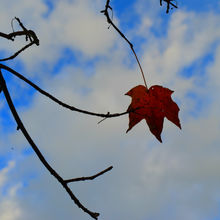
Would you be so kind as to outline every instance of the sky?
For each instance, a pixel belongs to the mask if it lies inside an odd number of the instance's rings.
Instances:
[[[173,9],[167,15],[165,3],[162,8],[157,0],[111,0],[114,21],[133,44],[142,65],[148,86],[161,85],[174,91],[172,98],[180,108],[179,116],[182,127],[182,131],[165,118],[162,136],[162,144],[151,134],[144,120],[127,133],[128,115],[106,120],[97,125],[101,118],[68,111],[37,92],[29,86],[6,71],[2,71],[18,112],[31,136],[47,160],[62,177],[66,179],[92,175],[112,165],[114,169],[95,180],[70,184],[72,191],[87,208],[100,214],[100,220],[177,220],[220,220],[220,135],[219,99],[220,85],[220,2],[216,0],[184,1],[178,0],[178,9]],[[105,0],[19,0],[12,4],[7,0],[1,0],[0,15],[0,32],[11,33],[11,21],[15,16],[20,18],[26,28],[34,30],[40,40],[40,47],[32,46],[13,60],[4,63],[20,73],[50,93],[67,103],[86,110],[103,113],[125,112],[131,100],[125,93],[135,86],[143,83],[137,64],[128,44],[107,24],[106,19],[100,12],[105,6]],[[70,220],[87,220],[91,218],[74,204],[58,182],[51,176],[41,163],[17,127],[2,93],[0,93],[0,220]],[[26,43],[23,38],[18,38],[13,43],[0,38],[0,57],[2,58],[12,54]],[[19,30],[19,26],[13,21],[14,30]]]

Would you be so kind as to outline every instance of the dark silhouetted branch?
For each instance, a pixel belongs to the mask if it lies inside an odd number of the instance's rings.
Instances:
[[[66,183],[68,183],[80,181],[92,180],[100,176],[109,171],[114,167],[112,166],[111,166],[106,169],[92,176],[87,177],[83,177],[70,179],[65,180]]]
[[[167,4],[167,8],[166,13],[169,13],[170,7],[170,5],[174,7],[174,8],[178,8],[177,5],[176,5],[171,2],[175,0],[160,0],[160,4],[162,7],[162,1],[166,2]],[[172,9],[172,8],[171,7],[171,9]]]
[[[19,50],[9,57],[1,59],[0,60],[1,61],[5,61],[13,59],[26,49],[34,44],[37,44],[35,45],[39,46],[39,40],[37,36],[34,31],[30,30],[27,30],[22,23],[19,18],[16,17],[13,19],[17,20],[20,26],[23,30],[24,31],[20,31],[14,32],[13,30],[13,32],[8,34],[2,33],[0,31],[0,37],[10,40],[14,41],[15,37],[18,36],[24,36],[26,37],[26,41],[30,40],[30,43],[29,43]]]
[[[16,31],[18,32],[14,32],[7,34],[0,32],[0,37],[4,38],[8,40],[14,41],[15,37],[17,36],[21,36],[26,35],[26,32],[22,31]]]
[[[84,206],[81,203],[73,193],[69,187],[68,186],[66,181],[51,167],[42,154],[30,136],[23,124],[16,110],[12,100],[8,91],[6,83],[0,69],[0,88],[2,89],[7,102],[13,116],[16,122],[18,127],[21,131],[28,142],[29,143],[41,162],[50,173],[50,174],[54,176],[57,180],[64,188],[71,198],[79,208],[80,208],[85,212],[95,219],[98,219],[99,213],[96,213],[89,210]],[[97,175],[96,173],[95,177]]]
[[[11,56],[7,58],[0,59],[0,61],[5,61],[13,59],[17,56],[23,51],[34,44],[34,42],[31,42],[18,51]]]
[[[141,72],[145,86],[147,89],[148,91],[148,88],[146,82],[146,81],[142,67],[139,60],[133,47],[133,45],[128,39],[119,29],[113,22],[109,15],[108,10],[108,9],[113,10],[111,6],[110,5],[110,0],[107,0],[106,2],[105,9],[100,12],[102,13],[106,16],[107,20],[108,23],[114,27],[114,28],[127,43],[129,44],[132,51],[135,57]]]
[[[0,63],[0,92],[3,91],[5,97],[12,114],[17,124],[17,130],[21,130],[24,136],[42,163],[45,167],[57,180],[64,188],[76,205],[85,212],[95,219],[98,219],[99,213],[93,212],[86,208],[78,199],[73,193],[71,189],[66,185],[71,182],[82,181],[87,179],[90,180],[94,179],[99,176],[100,176],[109,171],[114,167],[108,168],[99,173],[89,177],[74,178],[70,180],[65,180],[51,167],[38,148],[30,136],[23,124],[16,110],[7,88],[7,86],[1,71],[3,69],[8,71],[16,76],[31,86],[39,92],[52,100],[60,105],[73,111],[81,112],[81,113],[93,115],[101,117],[106,117],[110,115],[106,114],[101,114],[85,111],[66,104],[56,98],[43,90],[20,74],[7,66]],[[14,41],[15,37],[20,36],[25,36],[27,41],[31,41],[29,43],[19,50],[13,55],[7,58],[0,59],[0,61],[4,61],[13,59],[17,56],[23,51],[34,44],[39,45],[39,41],[35,33],[31,30],[27,30],[21,22],[20,19],[15,17],[14,19],[18,21],[19,24],[23,31],[19,31],[10,33],[10,34],[0,33],[0,37],[10,40]],[[111,117],[115,117],[128,113],[126,112],[122,113],[118,113],[109,116]],[[12,28],[13,30],[13,25]]]
[[[33,83],[29,80],[25,78],[25,77],[14,70],[5,65],[1,64],[0,63],[0,68],[3,69],[4,69],[10,72],[25,82],[31,86],[39,92],[44,95],[50,99],[63,107],[64,107],[72,111],[80,112],[81,113],[96,116],[106,118],[118,117],[130,113],[126,111],[126,112],[110,114],[109,113],[105,114],[92,112],[80,109],[73,106],[71,106],[59,100],[50,94],[40,88],[35,84]]]
[[[28,41],[29,38],[30,42],[34,42],[38,47],[39,45],[39,40],[34,31],[30,30],[27,30],[23,24],[20,20],[20,19],[16,17],[13,19],[17,20],[20,26],[23,30],[23,33],[24,31],[26,37],[26,41]]]

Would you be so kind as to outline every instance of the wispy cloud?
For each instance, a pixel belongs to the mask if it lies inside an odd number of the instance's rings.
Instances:
[[[0,201],[1,199],[0,206],[0,218],[6,220],[13,220],[18,219],[21,215],[21,210],[17,201],[16,200],[16,194],[17,190],[21,187],[21,184],[16,184],[10,187],[7,186],[9,181],[9,172],[15,167],[15,163],[14,161],[10,161],[6,167],[1,170],[0,171],[0,190],[1,188],[0,195]],[[7,191],[6,192],[2,192],[2,188],[3,189],[7,187]]]

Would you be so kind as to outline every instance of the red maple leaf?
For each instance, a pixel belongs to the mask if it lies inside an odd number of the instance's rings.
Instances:
[[[172,122],[181,129],[180,122],[178,116],[179,108],[177,104],[172,100],[171,95],[173,91],[167,88],[157,85],[150,87],[148,91],[144,85],[138,85],[125,94],[126,95],[131,96],[132,100],[128,108],[129,114],[129,127],[126,132],[130,130],[138,123],[143,119],[145,119],[148,125],[150,130],[160,142],[162,142],[161,138],[161,134],[163,127],[164,116],[165,117]]]

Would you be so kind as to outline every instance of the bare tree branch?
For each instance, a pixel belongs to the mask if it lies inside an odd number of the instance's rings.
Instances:
[[[23,30],[24,34],[25,33],[26,36],[26,40],[27,42],[29,38],[30,42],[34,42],[38,47],[39,45],[39,40],[34,31],[30,30],[27,30],[23,24],[20,20],[20,19],[16,17],[13,19],[17,20],[20,26]]]
[[[177,5],[176,5],[171,2],[175,0],[160,0],[160,4],[162,7],[162,1],[166,2],[167,4],[167,8],[166,13],[169,13],[170,7],[170,5],[174,7],[174,8],[178,8]],[[172,9],[172,8],[171,7],[171,9]]]
[[[57,180],[64,188],[76,205],[85,212],[95,219],[98,219],[99,213],[93,212],[84,206],[73,193],[71,189],[66,185],[71,182],[90,180],[94,179],[100,176],[109,171],[113,168],[112,166],[94,175],[89,177],[85,177],[73,178],[68,180],[64,180],[49,164],[40,151],[30,136],[23,124],[16,110],[7,88],[7,86],[1,71],[3,69],[8,71],[28,84],[41,93],[60,105],[73,111],[81,112],[82,113],[106,118],[107,117],[117,117],[128,113],[126,112],[113,114],[109,116],[109,114],[101,114],[87,111],[79,109],[64,103],[48,93],[40,88],[29,80],[17,72],[5,65],[0,64],[0,92],[3,91],[5,97],[12,114],[17,124],[17,130],[20,129],[26,139],[44,166]],[[0,33],[0,37],[6,38],[6,39],[14,41],[16,36],[25,36],[27,41],[31,41],[29,43],[19,50],[14,54],[8,58],[0,59],[0,61],[4,61],[8,60],[13,59],[17,56],[23,51],[34,44],[39,45],[39,41],[35,33],[31,30],[27,30],[21,22],[20,19],[15,17],[14,19],[18,21],[19,24],[23,31],[19,31],[10,33],[10,34]],[[12,28],[13,30],[13,25]]]
[[[63,180],[63,178],[51,167],[42,154],[30,136],[23,124],[16,110],[12,100],[8,91],[6,83],[0,69],[0,86],[3,91],[5,97],[12,114],[16,122],[18,127],[21,131],[28,142],[31,146],[34,151],[44,166],[50,173],[50,174],[54,176],[57,180],[64,188],[71,198],[75,203],[78,207],[95,219],[98,219],[99,213],[92,212],[83,205],[82,204],[73,193],[67,184],[67,181]],[[95,177],[97,175],[96,173]],[[101,174],[100,174],[98,175],[103,175]]]
[[[14,41],[15,37],[18,36],[23,36],[23,34],[26,38],[26,41],[30,40],[30,43],[29,43],[19,50],[9,57],[1,59],[0,60],[1,61],[5,61],[13,59],[26,49],[34,44],[37,44],[35,45],[39,46],[39,40],[37,36],[34,31],[30,30],[27,30],[22,23],[19,18],[16,17],[13,19],[17,20],[20,26],[23,30],[24,31],[20,31],[14,32],[7,34],[0,32],[0,37],[10,40]]]
[[[105,114],[101,113],[97,113],[84,110],[77,108],[73,106],[67,104],[61,101],[53,96],[47,92],[43,90],[35,84],[29,80],[25,78],[25,77],[14,70],[5,65],[1,64],[0,63],[0,68],[3,69],[4,69],[10,72],[31,86],[39,92],[50,99],[63,107],[64,107],[72,111],[76,111],[81,113],[96,116],[106,118],[118,117],[129,113],[128,111],[120,113],[108,114],[110,113]]]
[[[34,42],[31,42],[18,51],[11,56],[7,58],[0,59],[0,61],[5,61],[13,59],[17,56],[23,51],[34,44]]]

